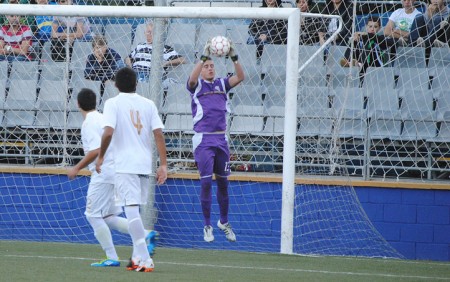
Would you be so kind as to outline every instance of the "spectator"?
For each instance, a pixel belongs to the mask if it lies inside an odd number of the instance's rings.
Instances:
[[[20,21],[21,25],[27,25],[34,33],[35,25],[34,17],[30,16],[21,16]],[[16,0],[5,0],[7,1],[3,1],[3,3],[8,4],[28,4],[28,1],[26,0],[20,0],[22,1]],[[4,15],[1,15],[0,18],[0,25],[7,25],[8,23],[8,21]]]
[[[384,30],[384,35],[393,38],[397,41],[399,45],[404,46],[416,44],[410,41],[410,37],[411,27],[414,20],[417,15],[422,14],[414,6],[415,0],[402,0],[402,4],[403,8],[398,9],[393,12],[389,18],[389,20]]]
[[[153,28],[153,23],[149,22],[147,25],[145,31],[146,38],[146,42],[139,43],[131,53],[125,60],[125,63],[136,71],[138,75],[138,81],[148,81],[150,75],[152,58]],[[164,62],[162,67],[165,69],[170,66],[176,66],[185,63],[185,58],[182,56],[170,46],[164,45],[163,58]]]
[[[342,17],[343,22],[343,26],[341,31],[337,36],[335,40],[336,45],[346,45],[351,35],[353,20],[352,14],[353,6],[350,0],[327,0],[326,5],[321,14],[333,15],[337,15]],[[333,18],[325,21],[327,28],[327,32],[319,32],[320,44],[323,45],[328,38],[338,29],[338,19]]]
[[[51,37],[52,32],[53,16],[35,16],[36,29],[34,33],[34,36],[38,42],[41,47],[46,41],[48,41]],[[40,5],[47,5],[49,4],[48,0],[37,0],[37,4]],[[57,4],[54,2],[50,2],[50,5]]]
[[[51,36],[52,38],[52,43],[51,47],[52,59],[55,61],[66,61],[66,43],[70,44],[69,45],[69,55],[71,55],[73,48],[73,43],[76,39],[83,40],[90,40],[91,38],[89,23],[87,19],[83,17],[65,17],[57,16],[53,19]],[[58,0],[58,4],[63,5],[72,5],[72,0]]]
[[[353,58],[351,58],[351,46],[346,50],[344,58],[340,60],[340,65],[344,67],[349,67],[352,60],[353,66],[357,66],[361,67],[363,71],[368,67],[380,67],[385,65],[390,59],[389,52],[390,48],[396,44],[392,38],[385,38],[385,36],[379,33],[381,29],[381,23],[379,17],[372,16],[367,21],[365,32],[356,32],[352,38],[354,42],[353,49]]]
[[[29,26],[20,24],[21,16],[13,15],[8,15],[6,16],[8,23],[3,25],[0,31],[0,61],[7,60],[10,62],[13,61],[24,61],[29,60],[29,49],[31,45],[32,36],[32,32]]]
[[[98,36],[93,37],[92,45],[93,49],[93,53],[87,57],[86,67],[84,73],[86,79],[100,81],[104,82],[108,80],[114,79],[114,76],[117,70],[125,66],[124,62],[118,53],[114,50],[108,47],[106,39],[102,36]]]
[[[287,36],[287,28],[286,21],[282,20],[272,20],[256,19],[251,22],[249,26],[249,30],[250,36],[246,44],[255,44],[259,45],[268,44],[286,44]],[[263,0],[262,4],[262,8],[268,7],[269,8],[282,8],[281,0]]]
[[[425,13],[417,15],[412,24],[411,30],[410,37],[411,42],[418,42],[416,44],[424,47],[433,45],[437,47],[442,47],[447,40],[442,37],[443,31],[448,23],[449,22],[445,20],[450,16],[450,8],[446,6],[444,0],[432,0],[428,5]]]
[[[436,34],[436,38],[433,43],[435,47],[446,47],[448,48],[450,44],[450,24],[449,26],[450,20],[450,16],[445,20],[441,21],[439,30],[438,30]]]
[[[300,17],[300,45],[314,45],[320,42],[319,33],[320,32],[326,33],[326,28],[322,20],[318,18],[310,17]],[[297,6],[300,10],[300,12],[305,13],[310,13],[310,7],[312,4],[312,0],[296,0]]]

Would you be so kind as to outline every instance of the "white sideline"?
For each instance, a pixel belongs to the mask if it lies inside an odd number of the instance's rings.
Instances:
[[[176,262],[158,261],[157,264],[177,265],[199,267],[225,268],[236,269],[245,269],[263,271],[267,270],[272,271],[287,272],[285,271],[294,272],[319,273],[323,274],[327,274],[353,276],[377,277],[396,278],[416,279],[439,280],[444,280],[450,281],[450,277],[437,277],[423,276],[401,275],[378,273],[354,272],[344,272],[319,270],[296,268],[278,268],[258,267],[227,265],[202,264],[194,263]],[[72,257],[46,256],[23,255],[19,255],[10,254],[6,255],[0,255],[4,257],[29,258],[46,259],[56,259],[79,260],[94,261],[99,260],[94,258]],[[119,260],[122,262],[128,262],[128,260]]]

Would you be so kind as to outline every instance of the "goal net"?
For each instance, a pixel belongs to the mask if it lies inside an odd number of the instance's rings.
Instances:
[[[341,46],[335,44],[339,30],[324,36],[325,44],[298,45],[298,36],[280,44],[255,44],[250,41],[249,26],[257,19],[271,19],[259,5],[251,9],[243,2],[207,2],[213,9],[204,7],[206,2],[197,1],[186,8],[179,2],[168,3],[173,7],[101,7],[42,7],[14,12],[18,14],[41,15],[43,10],[54,16],[84,16],[90,28],[90,36],[74,41],[73,45],[63,44],[56,55],[50,40],[33,46],[33,59],[29,61],[0,62],[2,74],[2,163],[0,205],[0,239],[63,241],[96,243],[91,230],[83,215],[88,178],[81,177],[69,182],[64,169],[80,160],[83,155],[80,139],[81,114],[77,110],[76,95],[82,87],[92,88],[98,95],[98,108],[101,112],[105,100],[117,94],[112,79],[93,79],[87,71],[87,57],[94,52],[92,41],[99,34],[124,62],[147,40],[149,23],[153,23],[152,36],[151,72],[140,77],[137,93],[156,101],[164,124],[171,176],[167,184],[154,187],[154,205],[141,210],[148,226],[161,232],[161,246],[174,247],[224,249],[305,254],[383,257],[402,257],[377,231],[366,215],[351,184],[351,176],[359,179],[418,176],[423,179],[437,177],[448,171],[447,98],[444,86],[448,79],[441,75],[445,57],[429,57],[424,66],[415,65],[426,59],[426,48],[398,47],[394,56],[388,58],[383,67],[353,65],[357,43]],[[216,231],[214,244],[203,242],[203,220],[200,202],[200,185],[192,153],[192,124],[191,103],[185,84],[208,38],[223,34],[234,42],[247,79],[229,92],[230,113],[227,133],[231,150],[230,219],[237,236],[237,243],[230,243]],[[229,57],[214,58],[217,77],[231,75],[234,69]],[[282,12],[270,12],[273,19],[289,23],[288,14],[294,12],[295,3],[286,1]],[[358,31],[368,23],[358,4],[350,32]],[[299,20],[314,19],[329,24],[333,16],[303,14]],[[365,13],[383,15],[393,11],[374,4]],[[175,57],[185,59],[183,64],[163,68],[164,63]],[[129,237],[114,233],[115,243],[130,244]],[[213,192],[212,221],[218,220],[218,206]],[[348,68],[343,62],[349,47]],[[433,48],[429,56],[436,56],[441,51]],[[219,7],[235,5],[243,8],[237,9]],[[321,11],[323,7],[319,5],[310,8]],[[2,14],[12,12],[0,7]],[[336,20],[337,27],[344,28],[340,21]],[[295,67],[295,78],[289,71]],[[432,58],[437,65],[430,66]]]

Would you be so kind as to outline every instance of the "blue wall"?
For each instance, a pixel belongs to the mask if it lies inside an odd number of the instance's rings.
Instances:
[[[198,196],[199,190],[199,181],[169,179],[168,185],[157,187],[157,206],[159,213],[156,229],[162,232],[161,244],[168,246],[214,248],[275,252],[279,252],[281,195],[281,185],[277,183],[263,183],[241,182],[237,185],[232,183],[230,191],[230,220],[235,228],[239,239],[237,244],[230,244],[221,236],[216,236],[216,243],[205,246],[201,235],[202,217]],[[81,177],[69,182],[65,176],[57,176],[26,174],[0,174],[0,239],[50,241],[95,242],[92,232],[83,215],[88,178]],[[408,259],[418,259],[450,261],[450,191],[440,190],[430,190],[356,187],[356,193],[367,215],[381,235],[399,252]],[[336,234],[336,226],[342,226],[351,221],[361,229],[369,229],[362,213],[358,213],[359,206],[353,198],[352,189],[336,187],[300,185],[296,189],[296,203],[312,202],[307,198],[321,195],[321,214],[315,212],[316,205],[302,205],[300,210],[296,210],[297,220],[302,226],[294,240],[297,246],[295,251],[305,253],[323,248],[327,251],[318,251],[324,254],[351,255],[384,255],[377,250],[365,249],[363,253],[354,252],[365,245],[372,245],[377,242],[376,234]],[[321,221],[314,220],[320,217],[327,218],[327,210],[331,212],[336,208],[343,210],[339,201],[335,201],[337,195],[342,198],[346,208],[355,212],[348,212],[344,219],[336,219]],[[336,238],[327,241],[331,246],[317,246],[317,236]],[[319,232],[306,236],[300,236],[299,233],[306,234],[306,230],[315,229],[326,230],[327,228],[333,232]],[[217,220],[218,205],[213,198],[213,219]],[[129,239],[125,236],[119,236],[117,243],[130,244]],[[163,234],[177,234],[165,238]],[[303,224],[313,218],[310,225]],[[343,193],[341,189],[347,189],[348,193]],[[239,205],[239,213],[235,210]],[[347,249],[351,251],[339,253]],[[335,245],[341,246],[334,250]],[[348,242],[354,243],[347,246]],[[356,240],[349,236],[355,236]]]

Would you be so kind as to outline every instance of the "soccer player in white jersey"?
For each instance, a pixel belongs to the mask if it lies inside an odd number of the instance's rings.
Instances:
[[[96,171],[103,174],[106,151],[111,144],[114,149],[114,159],[116,175],[116,188],[121,202],[125,207],[125,212],[129,225],[129,230],[133,243],[133,252],[128,269],[140,272],[151,272],[155,268],[145,243],[145,231],[139,211],[140,205],[146,204],[148,192],[150,184],[149,177],[152,172],[152,149],[151,134],[153,134],[160,159],[160,165],[156,171],[156,184],[163,184],[167,178],[167,167],[166,146],[162,130],[164,127],[154,102],[141,96],[136,93],[137,79],[136,74],[132,68],[124,67],[117,72],[115,78],[115,85],[120,93],[116,96],[107,100],[104,107],[104,131],[102,137],[100,151],[96,166]]]

